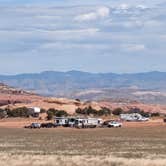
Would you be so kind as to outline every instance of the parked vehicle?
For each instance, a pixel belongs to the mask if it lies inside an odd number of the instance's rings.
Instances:
[[[112,121],[108,123],[108,127],[111,127],[109,128],[114,127],[122,127],[122,123],[117,121]]]
[[[143,117],[141,114],[137,113],[131,113],[129,114],[121,114],[120,117],[121,120],[132,122],[133,121],[137,121],[141,122],[142,120],[142,122],[147,121],[150,119],[147,117]]]
[[[58,126],[69,127],[84,128],[94,128],[100,126],[102,123],[102,119],[94,118],[87,118],[71,117],[55,117],[55,124]]]
[[[95,128],[101,125],[102,123],[102,119],[92,118],[77,118],[75,121],[75,127],[78,128]]]
[[[27,128],[32,128],[30,129],[35,128],[39,128],[40,129],[41,128],[41,124],[39,123],[32,123],[31,125],[27,126],[24,127]]]
[[[41,126],[41,128],[53,128],[57,127],[56,124],[52,123],[42,123]]]
[[[67,127],[68,125],[68,118],[66,117],[55,117],[55,122],[56,126],[62,126]]]

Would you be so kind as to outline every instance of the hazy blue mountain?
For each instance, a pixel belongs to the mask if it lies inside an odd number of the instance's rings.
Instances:
[[[144,73],[128,74],[103,73],[92,73],[77,71],[62,72],[50,71],[45,71],[45,72],[33,74],[24,74],[14,75],[10,76],[0,75],[0,81],[11,86],[22,88],[26,90],[30,90],[43,95],[57,96],[70,97],[79,97],[85,99],[94,99],[92,98],[98,99],[106,97],[125,97],[124,94],[119,93],[119,90],[120,89],[130,89],[127,91],[131,92],[134,86],[135,91],[142,90],[146,91],[148,90],[160,92],[165,93],[166,91],[166,72],[156,72],[158,71]],[[88,90],[100,90],[100,92],[89,91],[84,94],[83,92]],[[112,89],[118,90],[117,92],[108,91]],[[131,96],[130,93],[127,95],[126,91],[124,91],[128,98]],[[166,98],[165,94],[161,96]],[[153,100],[157,100],[154,97]],[[143,97],[146,98],[146,96]],[[133,94],[133,89],[132,92]]]

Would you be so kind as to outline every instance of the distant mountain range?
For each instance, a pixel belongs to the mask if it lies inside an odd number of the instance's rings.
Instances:
[[[124,98],[149,102],[166,103],[166,72],[156,72],[158,71],[144,73],[128,74],[103,73],[92,73],[77,71],[62,72],[50,71],[46,71],[41,73],[31,74],[7,75],[0,75],[0,82],[7,84],[11,86],[24,89],[29,90],[42,95],[64,97],[79,98],[88,100],[93,99],[117,99]]]

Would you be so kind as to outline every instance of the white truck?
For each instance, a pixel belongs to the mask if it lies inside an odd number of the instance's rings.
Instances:
[[[112,127],[119,128],[117,127],[122,127],[122,123],[117,121],[111,121],[109,122],[107,127],[111,128]]]

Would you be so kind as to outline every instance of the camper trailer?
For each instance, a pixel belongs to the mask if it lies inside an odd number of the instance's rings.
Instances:
[[[102,124],[102,119],[92,118],[77,118],[75,122],[75,127],[78,128],[94,128],[98,126],[101,126]]]
[[[144,117],[138,113],[132,113],[130,114],[121,114],[120,117],[121,120],[130,121],[147,121],[150,119],[146,117]]]
[[[55,121],[54,119],[56,126],[67,126],[68,124],[68,118],[66,117],[55,117]]]
[[[69,127],[84,128],[91,128],[99,126],[103,125],[102,124],[102,119],[92,118],[87,118],[71,117],[57,117],[53,118],[55,119],[55,124],[58,126]]]

